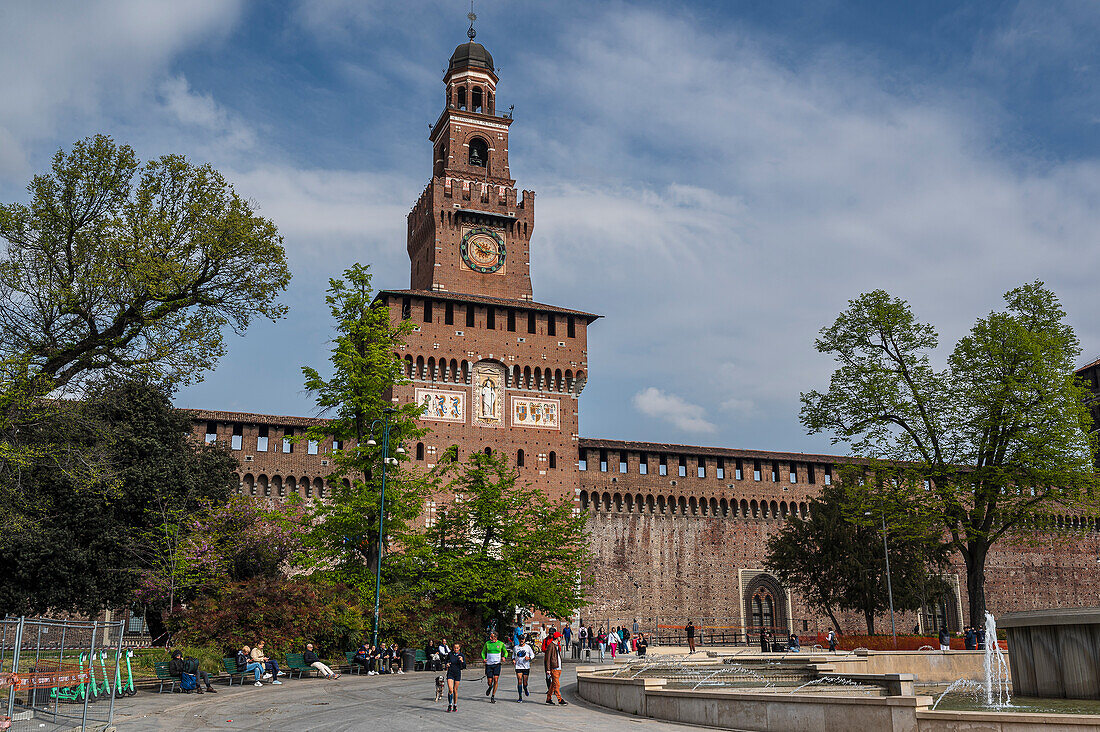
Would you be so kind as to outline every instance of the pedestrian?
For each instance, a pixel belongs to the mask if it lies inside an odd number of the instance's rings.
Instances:
[[[578,635],[579,637],[579,642],[577,658],[579,659],[580,657],[579,649],[584,649],[586,657],[590,657],[588,642],[588,630],[583,623],[580,626]]]
[[[563,626],[562,632],[563,638],[563,649],[569,649],[571,654],[575,656],[572,651],[572,638],[573,634],[572,630],[571,623],[568,623]]]
[[[986,632],[984,627],[979,627],[976,631],[977,650],[982,650],[983,652],[986,648]]]
[[[457,712],[457,695],[459,684],[461,680],[461,671],[466,667],[466,660],[461,648],[461,643],[456,642],[447,657],[445,665],[446,671],[446,680],[448,692],[448,712]]]
[[[613,628],[608,635],[607,644],[610,649],[612,661],[615,660],[619,643],[619,639],[616,631]]]
[[[692,621],[689,619],[685,628],[689,650],[689,654],[693,654],[696,650],[695,639],[696,629]]]
[[[977,635],[975,629],[970,626],[966,626],[964,634],[964,648],[967,650],[977,650]]]
[[[563,662],[563,658],[560,639],[561,633],[555,633],[548,647],[544,662],[548,683],[546,705],[553,705],[553,698],[556,694],[558,701],[558,705],[564,706],[568,704],[562,697],[560,687],[560,679]]]
[[[495,695],[501,671],[502,660],[508,657],[508,652],[504,643],[498,640],[497,633],[493,631],[489,634],[489,639],[483,646],[483,657],[485,661],[485,670],[487,685],[485,695],[490,697],[490,702],[495,704]]]
[[[950,650],[950,633],[946,626],[943,626],[939,632],[939,643],[941,652]]]
[[[834,629],[830,628],[827,635],[827,641],[829,649],[829,652],[834,653],[836,652],[838,639]]]
[[[531,663],[535,653],[534,649],[525,638],[521,638],[520,643],[514,646],[512,655],[517,681],[517,689],[518,695],[517,702],[522,702],[524,697],[529,695],[528,687]]]
[[[762,627],[760,631],[760,644],[762,653],[766,653],[770,651],[769,644],[769,633],[767,629]]]
[[[602,664],[605,660],[605,652],[607,644],[607,635],[603,629],[601,628],[597,637],[597,642],[599,650],[599,659]]]

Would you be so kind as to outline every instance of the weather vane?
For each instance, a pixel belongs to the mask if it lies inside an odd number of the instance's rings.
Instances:
[[[473,0],[471,0],[471,9],[467,16],[470,22],[470,27],[467,32],[468,38],[472,41],[476,36],[476,32],[474,28],[474,22],[478,18],[474,10],[474,5]]]

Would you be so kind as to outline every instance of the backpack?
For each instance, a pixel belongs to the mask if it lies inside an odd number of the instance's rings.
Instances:
[[[199,661],[193,657],[188,657],[184,659],[186,664],[185,671],[191,674],[197,675],[199,665]]]
[[[182,691],[193,691],[197,689],[197,678],[193,673],[183,672],[181,675],[180,687]]]

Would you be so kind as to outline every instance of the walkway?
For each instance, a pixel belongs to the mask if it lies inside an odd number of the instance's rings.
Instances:
[[[288,681],[280,686],[217,686],[218,695],[142,694],[117,704],[115,722],[119,732],[145,732],[169,730],[308,730],[315,732],[374,729],[396,732],[448,729],[538,732],[623,732],[627,730],[661,732],[692,728],[658,721],[641,719],[597,707],[575,698],[575,667],[567,667],[563,679],[564,695],[570,707],[545,706],[545,684],[539,675],[531,675],[531,696],[522,704],[515,703],[514,675],[502,677],[496,705],[488,703],[478,672],[469,673],[460,688],[459,712],[446,714],[446,701],[434,702],[436,673],[421,672],[391,677],[368,677],[345,675],[338,681],[312,679]]]

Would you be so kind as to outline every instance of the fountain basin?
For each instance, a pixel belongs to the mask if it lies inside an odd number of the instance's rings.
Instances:
[[[1007,630],[1011,677],[1015,694],[1030,697],[1085,699],[1100,699],[1100,608],[1072,608],[1008,613],[998,618],[998,625]]]

